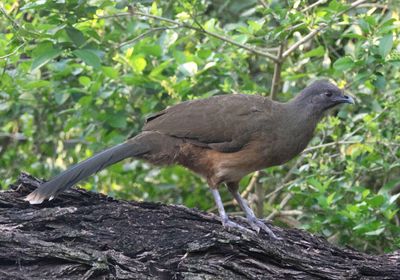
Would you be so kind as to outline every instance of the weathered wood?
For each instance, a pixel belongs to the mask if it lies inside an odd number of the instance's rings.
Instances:
[[[22,199],[27,193],[41,183],[41,181],[22,173],[17,183],[11,186],[11,190],[0,192],[0,279],[396,279],[400,279],[400,252],[378,256],[368,255],[349,248],[341,248],[329,243],[324,239],[300,230],[272,227],[275,233],[283,238],[279,241],[273,241],[263,234],[259,235],[224,229],[216,216],[181,206],[119,201],[106,196],[77,189],[69,190],[54,200],[38,206],[31,206]]]

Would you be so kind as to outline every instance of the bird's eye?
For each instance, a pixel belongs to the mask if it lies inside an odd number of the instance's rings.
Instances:
[[[332,92],[325,92],[325,94],[327,97],[331,97],[333,95]]]

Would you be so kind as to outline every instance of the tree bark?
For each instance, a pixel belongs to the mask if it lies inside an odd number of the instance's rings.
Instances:
[[[263,233],[258,234],[224,229],[215,215],[180,206],[141,202],[127,202],[79,189],[71,189],[53,200],[34,207],[21,199],[43,182],[26,174],[21,174],[19,180],[7,191],[0,192],[0,279],[396,279],[400,279],[400,252],[376,256],[359,252],[349,248],[342,248],[328,243],[325,239],[297,229],[285,229],[272,226],[273,231],[283,240],[271,240]],[[242,223],[242,219],[234,218],[237,222]]]

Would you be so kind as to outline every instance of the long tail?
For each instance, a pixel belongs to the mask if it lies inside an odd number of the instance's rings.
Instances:
[[[71,167],[53,178],[49,181],[43,184],[38,188],[27,196],[25,200],[30,202],[30,204],[40,204],[46,199],[51,200],[59,193],[72,186],[78,182],[103,169],[126,158],[131,157],[138,156],[147,152],[146,145],[141,145],[140,141],[135,141],[135,137],[122,144],[112,147],[89,158]]]

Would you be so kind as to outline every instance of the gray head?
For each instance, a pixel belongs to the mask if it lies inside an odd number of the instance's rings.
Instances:
[[[339,104],[346,103],[354,104],[354,101],[352,97],[345,95],[343,91],[333,84],[326,80],[321,80],[314,82],[303,90],[294,100],[295,102],[307,107],[311,106],[314,109],[318,111],[324,111],[335,106]]]

